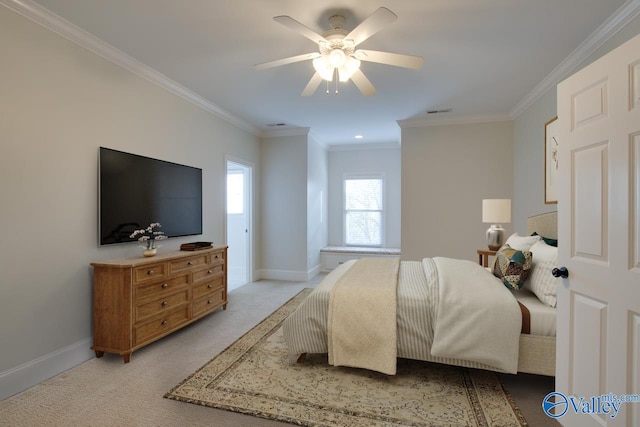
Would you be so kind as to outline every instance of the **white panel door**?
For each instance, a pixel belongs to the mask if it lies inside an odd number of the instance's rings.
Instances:
[[[640,426],[640,402],[621,402],[623,395],[640,395],[640,81],[640,35],[569,78],[558,86],[559,180],[559,264],[568,268],[568,277],[558,282],[558,300],[556,402],[555,414],[564,426]]]
[[[251,242],[252,238],[251,231],[251,183],[252,167],[238,162],[227,160],[226,191],[226,240],[228,247],[227,259],[228,277],[228,291],[235,289],[251,281]]]

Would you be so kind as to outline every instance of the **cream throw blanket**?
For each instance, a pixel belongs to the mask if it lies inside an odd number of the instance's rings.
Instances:
[[[517,301],[506,287],[496,278],[482,270],[481,266],[473,262],[437,257],[433,259],[437,267],[439,295],[431,354],[435,356],[461,359],[485,364],[509,373],[516,373],[517,369],[522,315]],[[428,264],[423,263],[427,269]]]
[[[356,261],[351,267],[339,280],[331,290],[328,309],[328,348],[329,364],[336,366],[347,366],[368,369],[391,375],[396,375],[397,355],[397,287],[400,258],[363,258]]]

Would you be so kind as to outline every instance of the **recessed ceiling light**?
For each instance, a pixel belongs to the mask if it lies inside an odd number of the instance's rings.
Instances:
[[[363,139],[363,135],[355,135],[355,139]]]

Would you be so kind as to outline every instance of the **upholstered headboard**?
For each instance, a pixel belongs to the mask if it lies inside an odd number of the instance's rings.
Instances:
[[[540,235],[548,238],[557,239],[557,211],[546,213],[533,216],[527,219],[527,236],[534,232],[536,232]]]

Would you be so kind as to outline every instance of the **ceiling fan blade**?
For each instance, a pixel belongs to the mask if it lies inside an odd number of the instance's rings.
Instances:
[[[311,60],[321,56],[319,52],[313,52],[309,53],[267,62],[254,65],[254,70],[261,70],[275,67],[302,61],[307,60]]]
[[[355,51],[354,56],[361,61],[367,61],[413,69],[420,69],[422,66],[424,61],[422,57],[395,53],[358,49],[360,50]]]
[[[301,96],[312,96],[322,81],[323,80],[321,76],[316,72],[312,77],[307,85],[301,94]]]
[[[357,70],[351,77],[351,79],[361,92],[365,96],[370,96],[376,93],[376,89],[364,74],[361,70]]]
[[[397,19],[397,16],[387,8],[380,7],[347,35],[344,39],[349,39],[353,40],[356,46],[370,37]]]
[[[322,36],[299,22],[288,16],[277,16],[273,18],[273,19],[283,25],[297,32],[303,36],[318,44],[321,42],[327,42],[327,40]]]

